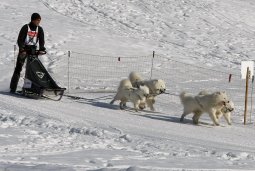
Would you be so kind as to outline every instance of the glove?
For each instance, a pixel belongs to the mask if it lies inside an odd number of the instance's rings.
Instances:
[[[46,48],[44,47],[42,47],[38,50],[41,51],[46,51]]]
[[[38,55],[44,55],[48,52],[45,51],[38,51]]]

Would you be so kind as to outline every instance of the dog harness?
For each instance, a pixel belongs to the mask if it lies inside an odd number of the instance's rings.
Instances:
[[[144,99],[138,94],[136,94],[139,98],[140,100]]]
[[[131,97],[131,92],[132,92],[133,94],[136,89],[132,88],[130,89],[126,89],[130,91],[132,91],[129,93],[129,97]],[[141,98],[140,95],[135,93],[136,97],[137,95],[139,99],[142,100],[142,96]]]
[[[195,99],[196,101],[203,110],[204,107],[203,106],[200,102],[196,96]]]
[[[28,28],[27,36],[25,41],[25,45],[36,45],[38,42],[38,26],[36,27],[36,31],[31,31],[30,26],[29,28],[29,24],[28,26],[27,24]]]

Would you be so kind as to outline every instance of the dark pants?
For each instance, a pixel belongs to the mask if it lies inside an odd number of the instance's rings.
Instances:
[[[10,89],[13,93],[14,92],[16,91],[20,76],[20,74],[22,70],[22,68],[25,62],[26,56],[26,55],[19,53],[17,59],[16,65],[11,81],[10,85]]]

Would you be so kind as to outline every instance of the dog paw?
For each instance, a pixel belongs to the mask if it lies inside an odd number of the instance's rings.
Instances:
[[[193,121],[193,124],[198,125],[199,122],[197,121]]]
[[[139,109],[141,110],[145,109],[145,106],[141,105],[139,105]]]

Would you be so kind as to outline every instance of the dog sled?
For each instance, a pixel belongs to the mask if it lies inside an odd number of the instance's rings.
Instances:
[[[37,56],[46,54],[46,52],[44,51],[40,51],[36,50],[36,46],[31,46],[27,51],[28,56],[27,57],[25,76],[24,83],[22,89],[21,94],[27,97],[34,98],[34,99],[45,98],[57,101],[61,100],[62,97],[66,88],[63,88],[59,87],[50,75]]]

